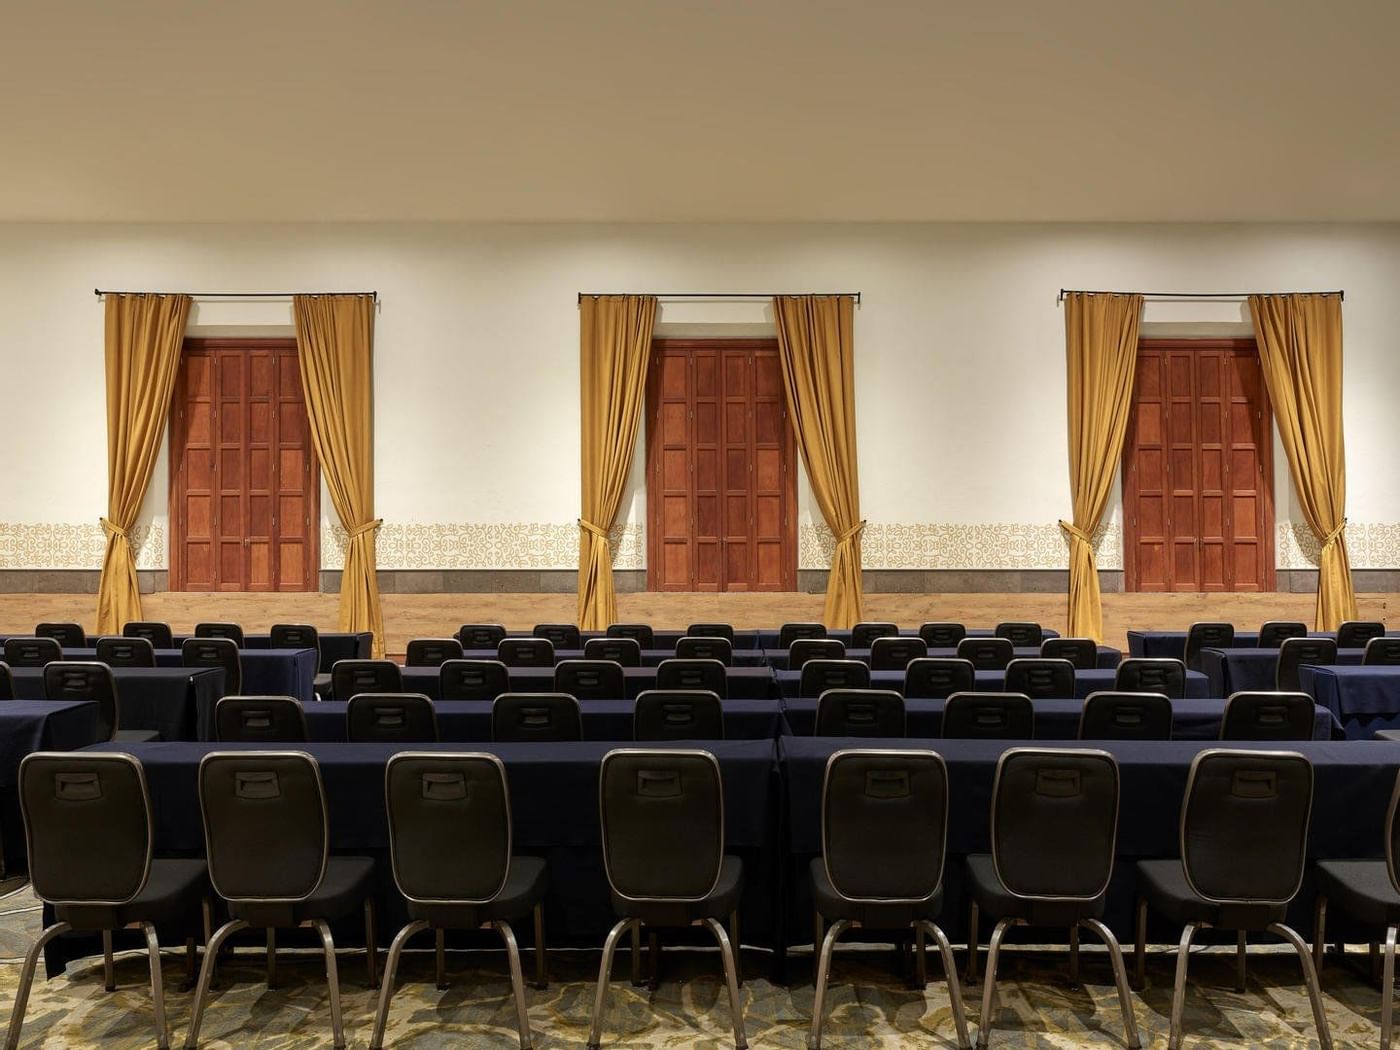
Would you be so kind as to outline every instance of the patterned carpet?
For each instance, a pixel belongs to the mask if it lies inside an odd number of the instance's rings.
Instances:
[[[1187,1047],[1263,1047],[1280,1050],[1318,1046],[1295,957],[1266,948],[1251,955],[1248,990],[1233,992],[1233,953],[1217,948],[1193,956],[1186,1012]],[[1121,1023],[1106,956],[1086,946],[1081,990],[1067,984],[1062,953],[1009,949],[1003,956],[994,1047],[1124,1046]],[[450,989],[440,993],[433,984],[431,951],[406,954],[393,1003],[386,1045],[422,1049],[518,1047],[503,953],[450,954]],[[320,956],[286,950],[279,955],[279,988],[265,989],[261,953],[243,952],[221,967],[200,1043],[221,1050],[331,1047],[328,1002]],[[936,956],[930,956],[931,982],[925,997],[905,988],[890,951],[853,947],[836,953],[824,1045],[834,1049],[953,1047],[953,1023]],[[716,1050],[732,1046],[727,1000],[715,952],[675,950],[666,953],[658,992],[632,988],[622,959],[611,992],[603,1045],[621,1048]],[[154,1044],[146,956],[131,952],[117,957],[118,992],[103,991],[100,959],[71,967],[67,975],[34,984],[21,1046],[122,1050]],[[741,991],[749,1043],[755,1048],[804,1048],[812,1007],[810,955],[799,950],[792,955],[793,985],[788,989],[765,981],[766,955],[747,954],[748,981]],[[580,1047],[586,1042],[598,956],[594,952],[552,952],[549,991],[526,990],[536,1048]],[[1377,1047],[1380,1000],[1356,952],[1355,967],[1330,962],[1323,975],[1327,1010],[1337,1047]],[[0,966],[0,1007],[8,1018],[23,953],[39,930],[39,909],[25,885],[0,886]],[[1149,956],[1148,988],[1133,998],[1144,1046],[1165,1046],[1172,971],[1166,948]],[[365,986],[362,956],[346,953],[341,965],[347,1039],[351,1047],[367,1046],[376,1002]],[[180,1046],[188,1025],[191,994],[182,990],[184,953],[173,949],[162,956],[172,1040]],[[963,991],[973,1038],[980,1008],[980,985]]]

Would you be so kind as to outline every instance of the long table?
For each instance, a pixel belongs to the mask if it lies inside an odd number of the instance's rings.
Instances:
[[[1115,669],[1123,658],[1121,651],[1114,647],[1099,645],[1097,655],[1097,669]],[[775,648],[760,650],[767,664],[777,670],[785,671],[789,669],[789,651]],[[845,653],[845,658],[870,663],[872,650],[867,648],[848,648]],[[1041,658],[1041,653],[1039,647],[1014,647],[1013,652],[1014,658]],[[932,658],[956,658],[957,648],[935,647],[928,649],[927,655]]]
[[[1077,670],[1075,676],[1075,699],[1083,699],[1093,691],[1113,690],[1116,669]],[[871,671],[871,688],[904,691],[905,671]],[[785,699],[798,697],[801,671],[775,671],[774,675],[780,695]],[[977,691],[994,692],[1004,689],[1005,671],[980,671],[975,671],[975,687]],[[1203,699],[1212,696],[1206,675],[1189,670],[1186,675],[1186,697]]]
[[[216,702],[224,693],[224,671],[220,668],[118,668],[112,668],[117,687],[121,728],[157,730],[163,739],[172,741],[206,739],[211,736],[213,709]],[[45,698],[43,668],[13,668],[12,673],[17,698],[40,700]]]
[[[741,648],[735,647],[732,654],[733,665],[737,667],[762,667],[768,664],[764,651],[750,648]],[[670,648],[653,648],[640,651],[643,667],[655,667],[665,660],[675,658],[674,645]],[[463,657],[467,659],[484,660],[498,660],[497,650],[491,649],[472,649],[464,651]],[[556,664],[565,660],[586,659],[585,652],[580,649],[556,649],[554,655]]]
[[[1342,724],[1349,739],[1361,740],[1370,739],[1374,731],[1400,729],[1400,666],[1302,666],[1300,670],[1300,683],[1319,705],[1327,708]]]
[[[239,650],[242,675],[241,692],[246,695],[282,695],[295,697],[305,703],[315,699],[313,684],[317,665],[316,649],[247,649]],[[179,668],[184,665],[181,649],[157,649],[154,656],[158,668]],[[96,660],[96,649],[68,649],[64,651],[64,660]]]
[[[97,741],[97,706],[86,701],[51,701],[18,699],[0,702],[0,839],[3,843],[5,867],[11,872],[24,866],[26,845],[17,792],[19,766],[27,755],[36,751],[68,751],[90,746]]]
[[[1239,691],[1270,691],[1275,690],[1279,651],[1275,649],[1243,648],[1218,648],[1206,647],[1201,652],[1201,668],[1208,678],[1215,695],[1226,696]],[[1363,649],[1338,649],[1336,663],[1344,665],[1360,665],[1364,654]]]
[[[1165,657],[1183,659],[1187,632],[1183,630],[1128,630],[1129,656],[1138,657]],[[1258,648],[1259,631],[1235,631],[1233,648]],[[1335,633],[1310,631],[1309,637],[1335,637]],[[1394,636],[1400,632],[1388,631],[1387,636]]]
[[[775,699],[772,669],[763,667],[728,667],[726,675],[729,699]],[[554,692],[554,667],[524,668],[511,667],[509,673],[511,690],[518,692]],[[440,695],[440,667],[409,667],[403,669],[402,678],[404,691],[423,693],[436,700]],[[621,699],[635,699],[640,692],[655,688],[657,671],[655,667],[623,668],[626,696]]]
[[[328,673],[336,661],[343,659],[367,659],[371,657],[373,636],[371,632],[318,632],[320,654],[319,673]],[[259,650],[271,648],[271,635],[264,632],[244,635],[243,650]],[[194,635],[179,634],[174,636],[174,642],[177,647],[187,638]]]

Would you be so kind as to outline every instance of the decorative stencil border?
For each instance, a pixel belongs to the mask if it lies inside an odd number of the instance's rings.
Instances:
[[[385,523],[378,533],[377,566],[385,570],[450,569],[578,569],[578,527],[575,523]],[[645,569],[644,527],[639,523],[630,523],[615,528],[610,535],[615,569]],[[322,526],[322,569],[342,569],[348,536],[339,525]]]
[[[870,523],[862,533],[862,564],[865,569],[1067,569],[1069,542],[1058,523],[1036,524],[1014,523]],[[799,567],[806,569],[828,569],[835,546],[834,536],[824,524],[809,523],[799,526]],[[1097,562],[1101,569],[1122,568],[1122,536],[1119,522],[1104,522],[1094,537]]]
[[[0,523],[0,569],[96,569],[101,567],[106,547],[106,535],[100,524],[42,523]],[[130,535],[136,555],[137,568],[143,570],[167,569],[167,541],[164,526],[159,522],[133,528]]]
[[[1346,537],[1350,561],[1354,568],[1390,569],[1400,567],[1400,523],[1370,523],[1353,521],[1348,523]],[[1305,522],[1281,522],[1276,525],[1276,555],[1277,567],[1283,569],[1312,569],[1317,567],[1320,554],[1320,544]]]

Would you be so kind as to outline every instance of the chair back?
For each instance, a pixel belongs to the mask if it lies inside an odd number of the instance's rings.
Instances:
[[[269,647],[273,649],[315,649],[318,653],[318,671],[320,647],[319,631],[315,626],[308,624],[272,624],[269,633]]]
[[[1203,648],[1229,648],[1233,646],[1235,632],[1232,624],[1223,622],[1195,622],[1188,629],[1184,645],[1184,663],[1189,670],[1202,671],[1200,653]]]
[[[928,650],[927,643],[920,637],[891,636],[875,638],[870,647],[870,665],[873,670],[906,670],[909,664],[914,660],[927,657]]]
[[[95,641],[95,657],[98,662],[104,663],[111,667],[133,667],[152,668],[156,666],[155,652],[151,642],[146,638],[102,637]]]
[[[1180,854],[1187,883],[1200,896],[1213,902],[1276,903],[1291,901],[1300,888],[1305,868],[1314,778],[1312,765],[1302,753],[1281,751],[1208,749],[1198,752],[1190,768],[1180,824]]]
[[[648,624],[632,623],[628,624],[612,624],[607,628],[606,637],[613,639],[629,639],[637,641],[641,649],[651,649],[655,648],[653,628]]]
[[[226,900],[275,903],[303,901],[318,889],[326,870],[329,842],[328,816],[320,766],[311,754],[297,751],[217,751],[206,754],[199,767],[199,790],[210,879],[217,893]]]
[[[1004,692],[1023,693],[1034,699],[1066,699],[1075,696],[1075,667],[1069,660],[1046,658],[1021,658],[1011,660],[1007,665],[1004,676]]]
[[[34,633],[36,637],[53,639],[59,643],[60,647],[67,649],[79,649],[86,648],[88,643],[84,629],[78,623],[58,622],[46,622],[37,624]]]
[[[827,690],[819,695],[817,703],[814,734],[821,737],[854,737],[897,738],[906,736],[905,698],[894,690],[836,688]]]
[[[925,750],[848,749],[835,752],[826,763],[822,798],[823,861],[832,887],[844,900],[861,902],[908,903],[927,901],[940,890],[945,860],[949,799],[947,768],[940,754]]]
[[[930,648],[956,648],[967,635],[965,624],[953,622],[926,622],[919,628],[919,635]]]
[[[498,660],[476,660],[462,659],[448,661],[441,666],[439,672],[439,698],[444,701],[484,700],[493,701],[501,694],[510,691],[509,668]]]
[[[949,739],[988,739],[1021,740],[1034,739],[1034,709],[1032,700],[1023,694],[968,692],[951,694],[945,701],[942,730],[943,737]]]
[[[1081,711],[1078,738],[1082,740],[1171,740],[1173,732],[1173,704],[1164,694],[1108,691],[1097,691],[1088,696]]]
[[[703,690],[713,692],[723,699],[728,698],[727,670],[724,664],[717,660],[709,659],[688,659],[670,658],[662,661],[657,667],[656,688],[664,690]]]
[[[822,623],[806,622],[790,622],[781,625],[778,638],[778,647],[782,649],[789,649],[794,641],[801,639],[819,639],[826,638],[828,634],[826,627]]]
[[[637,697],[634,713],[634,738],[640,742],[687,740],[724,740],[723,701],[715,692],[700,690],[656,690],[645,690]]]
[[[347,738],[349,742],[412,743],[432,743],[439,741],[439,731],[433,701],[426,695],[419,693],[380,694],[363,693],[353,696],[348,702],[346,714]]]
[[[1287,638],[1279,645],[1276,679],[1276,690],[1283,692],[1301,692],[1300,667],[1304,665],[1334,665],[1337,661],[1338,644],[1334,638],[1309,637]]]
[[[182,664],[186,667],[215,667],[223,669],[225,674],[224,695],[240,694],[242,686],[242,670],[239,643],[233,639],[220,637],[196,637],[185,639],[181,646]]]
[[[575,624],[551,623],[536,624],[532,631],[532,637],[550,640],[555,649],[578,650],[582,649],[581,632]]]
[[[1339,626],[1336,637],[1338,648],[1364,648],[1368,642],[1374,638],[1384,637],[1386,633],[1385,623],[1377,621],[1344,621]]]
[[[1040,655],[1045,658],[1068,660],[1076,670],[1092,670],[1098,666],[1098,646],[1094,639],[1087,638],[1054,637],[1045,639],[1041,644]]]
[[[28,637],[12,637],[6,639],[3,644],[4,661],[12,667],[25,668],[43,667],[48,662],[62,660],[62,647],[57,640],[50,638]]]
[[[497,624],[462,624],[456,636],[465,650],[495,650],[500,642],[507,637],[504,626]]]
[[[861,622],[854,625],[851,631],[851,647],[858,649],[868,649],[872,647],[875,640],[883,638],[900,637],[899,625],[889,622]]]
[[[143,621],[130,621],[123,626],[122,636],[129,638],[143,638],[151,642],[152,646],[157,649],[171,649],[175,648],[172,631],[169,624],[163,622]]]
[[[398,664],[386,659],[348,659],[336,661],[332,669],[332,699],[339,701],[347,701],[355,695],[366,692],[375,693],[394,693],[403,691],[402,672]]]
[[[119,706],[117,689],[112,670],[105,664],[93,661],[52,661],[43,667],[44,692],[46,699],[58,701],[91,701],[98,705],[97,737],[99,741],[108,741],[114,738],[119,726]]]
[[[640,667],[642,663],[642,648],[637,639],[625,637],[588,638],[584,644],[583,650],[584,660],[607,660],[624,667]]]
[[[1393,637],[1383,636],[1370,639],[1365,645],[1363,657],[1363,664],[1375,666],[1391,666],[1400,665],[1400,637]]]
[[[243,629],[239,624],[224,622],[203,622],[195,625],[195,637],[207,639],[226,639],[233,640],[240,649],[244,647],[245,639]]]
[[[732,625],[725,623],[695,623],[689,625],[685,632],[687,636],[700,637],[720,637],[726,639],[732,644],[735,640],[735,633]]]
[[[1385,845],[1387,870],[1392,888],[1396,893],[1400,895],[1400,773],[1398,773],[1385,820]]]
[[[136,898],[147,884],[153,851],[154,827],[151,802],[142,765],[134,756],[119,753],[37,752],[26,755],[19,768],[19,798],[27,844],[30,880],[36,897],[51,904],[124,904]]]
[[[1300,621],[1267,621],[1260,628],[1257,644],[1259,648],[1278,648],[1283,640],[1293,637],[1306,637],[1308,633],[1308,628],[1306,624]]]
[[[439,667],[448,660],[463,658],[464,650],[460,641],[455,638],[413,639],[406,646],[405,667]]]
[[[571,694],[581,701],[621,699],[626,696],[625,674],[620,664],[604,660],[571,659],[562,661],[555,667],[553,691]]]
[[[972,692],[975,688],[975,667],[968,659],[955,658],[921,658],[913,661],[906,667],[904,693],[906,699],[944,699],[956,692]]]
[[[676,658],[685,659],[708,659],[717,660],[727,667],[733,664],[733,645],[730,640],[721,636],[696,636],[686,635],[677,640],[675,651]]]
[[[1124,692],[1153,692],[1165,695],[1172,699],[1184,699],[1186,686],[1186,669],[1183,661],[1172,658],[1135,658],[1127,658],[1121,662],[1115,674],[1114,690]]]
[[[871,673],[869,665],[860,660],[830,659],[808,660],[803,666],[800,674],[798,695],[802,697],[818,697],[829,689],[869,689],[871,682]]]
[[[1286,692],[1239,691],[1231,695],[1226,701],[1219,737],[1222,741],[1296,741],[1313,739],[1316,719],[1316,710],[1313,698],[1306,693]]]
[[[494,700],[492,710],[492,740],[499,742],[558,742],[579,741],[583,739],[581,711],[578,700],[573,695],[558,693],[503,693]]]
[[[553,667],[555,662],[554,653],[555,646],[549,639],[536,637],[507,637],[499,642],[496,648],[498,659],[508,667]]]
[[[999,622],[994,629],[994,637],[1008,639],[1014,647],[1038,647],[1044,642],[1043,627],[1038,622],[1020,621]]]
[[[300,701],[290,696],[224,696],[216,702],[214,714],[215,739],[220,742],[272,744],[298,744],[307,742],[308,736],[304,712]]]
[[[991,811],[992,857],[999,880],[1013,896],[1032,899],[1093,900],[1107,891],[1114,863],[1119,802],[1119,769],[1112,755],[1102,750],[1011,748],[1000,757],[994,778]]]
[[[704,899],[717,885],[724,854],[724,804],[720,766],[713,754],[700,750],[616,749],[604,755],[599,776],[603,851],[607,879],[614,893],[629,900],[676,901]]]
[[[968,637],[957,643],[956,656],[971,662],[976,670],[1004,670],[1014,657],[1014,644],[1008,639],[997,637]]]
[[[396,886],[405,898],[416,903],[483,904],[495,899],[506,887],[512,852],[512,824],[507,777],[503,763],[495,755],[476,753],[406,752],[394,754],[386,765],[385,788],[391,859]]]
[[[0,701],[15,700],[14,682],[9,664],[0,660]]]
[[[816,659],[829,660],[839,660],[845,658],[846,650],[844,643],[837,639],[825,638],[802,638],[794,641],[788,648],[788,670],[800,670],[808,661]]]

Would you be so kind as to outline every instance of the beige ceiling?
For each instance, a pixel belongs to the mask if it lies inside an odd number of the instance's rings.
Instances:
[[[659,221],[942,220],[1400,220],[1400,1],[1296,0],[867,0],[524,0],[480,3],[408,0],[0,0],[0,220],[586,220]]]

